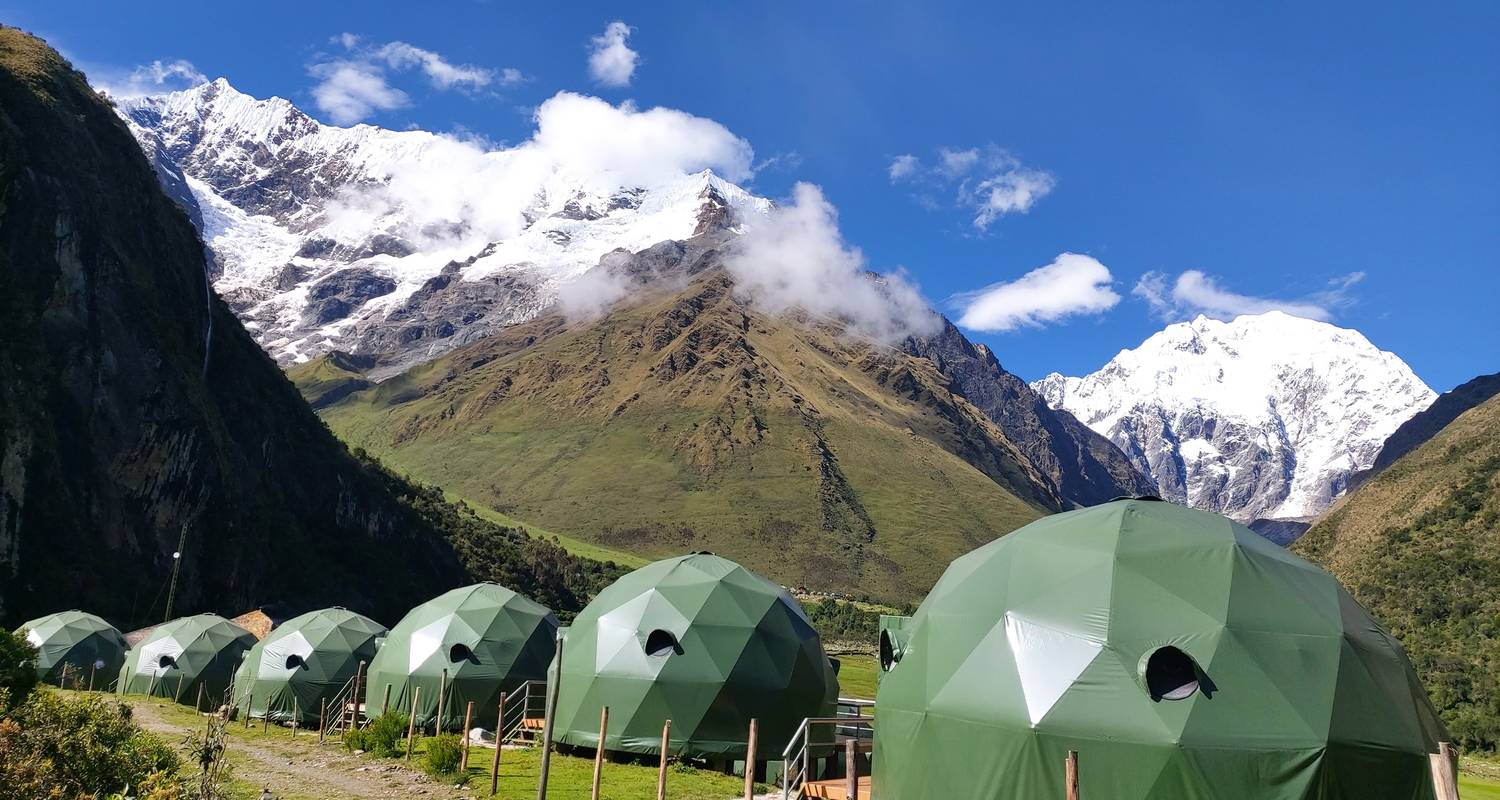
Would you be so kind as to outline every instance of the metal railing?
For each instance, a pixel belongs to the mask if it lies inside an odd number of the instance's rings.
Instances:
[[[496,732],[497,744],[513,743],[530,735],[525,727],[525,720],[530,719],[542,719],[545,715],[545,706],[547,686],[546,681],[527,681],[508,695],[505,711],[505,718],[499,721]]]
[[[865,715],[866,709],[873,710],[874,702],[849,698],[840,698],[837,705],[838,715],[829,717],[812,717],[804,719],[789,741],[782,754],[781,794],[782,800],[796,800],[803,797],[805,785],[811,778],[813,759],[836,754],[836,743],[841,740],[856,740],[860,752],[866,752],[865,742],[873,739],[875,717]],[[832,728],[831,741],[813,741],[813,730],[819,727]],[[847,764],[845,769],[856,769],[855,765]],[[819,755],[814,750],[827,750]]]

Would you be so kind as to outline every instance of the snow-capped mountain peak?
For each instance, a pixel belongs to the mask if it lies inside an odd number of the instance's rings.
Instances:
[[[1133,349],[1122,351],[1097,372],[1080,378],[1053,373],[1032,385],[1052,407],[1065,409],[1122,448],[1134,463],[1156,481],[1165,497],[1247,521],[1259,518],[1307,518],[1322,512],[1344,489],[1348,475],[1371,464],[1384,441],[1400,424],[1432,402],[1436,395],[1394,354],[1379,350],[1357,331],[1274,311],[1222,321],[1205,317],[1170,325]]]
[[[403,361],[423,360],[541,312],[554,301],[560,287],[596,266],[604,255],[618,249],[638,251],[664,240],[687,238],[709,227],[734,232],[772,205],[708,170],[615,173],[597,163],[571,163],[534,141],[499,149],[424,131],[393,131],[365,124],[345,128],[322,124],[282,98],[259,99],[243,94],[221,78],[184,91],[121,101],[118,106],[167,188],[197,222],[216,264],[215,285],[269,352],[282,362],[303,360],[333,348],[361,352],[402,351]]]

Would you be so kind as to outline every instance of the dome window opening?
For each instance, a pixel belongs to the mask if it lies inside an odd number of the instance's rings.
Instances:
[[[165,654],[158,659],[158,667],[160,670],[164,670],[176,667],[175,657]]]
[[[463,643],[456,643],[450,648],[449,655],[450,661],[455,663],[474,660],[474,655],[472,649],[467,645]]]
[[[651,631],[646,640],[644,647],[647,656],[662,657],[681,651],[677,639],[672,632],[662,629],[656,629]]]
[[[1172,701],[1187,699],[1200,689],[1200,671],[1190,656],[1174,646],[1165,646],[1152,652],[1148,658],[1145,670],[1145,677],[1148,691],[1153,701],[1167,700]]]
[[[285,662],[286,669],[293,670],[302,668],[305,664],[303,656],[297,654],[293,654],[288,656]]]
[[[879,640],[879,664],[882,671],[889,672],[900,659],[897,653],[889,631],[882,631]]]

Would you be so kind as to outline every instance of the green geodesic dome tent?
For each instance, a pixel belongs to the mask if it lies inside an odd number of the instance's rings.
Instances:
[[[369,667],[365,698],[369,715],[381,714],[389,688],[389,710],[410,713],[414,690],[418,688],[416,716],[417,725],[431,725],[436,717],[439,693],[443,693],[443,729],[452,730],[462,726],[467,702],[474,701],[474,726],[495,727],[500,693],[513,691],[528,680],[545,681],[547,668],[554,654],[557,619],[549,609],[496,583],[481,583],[450,591],[411,610],[388,634]]]
[[[355,612],[340,608],[329,608],[312,612],[287,620],[249,650],[235,675],[235,703],[240,712],[258,718],[267,716],[274,721],[290,721],[295,717],[301,725],[318,721],[324,700],[331,704],[355,675],[361,662],[370,664],[376,652],[376,638],[385,634],[385,627]]]
[[[1064,798],[1063,767],[1067,751],[1077,750],[1081,796],[1131,800],[1302,800],[1342,798],[1422,799],[1433,797],[1428,756],[1446,735],[1402,649],[1329,574],[1222,516],[1152,500],[1123,500],[1045,518],[955,560],[906,626],[889,626],[884,648],[895,660],[879,687],[873,778],[881,800],[924,798]]]
[[[232,622],[217,615],[207,613],[175,619],[156,627],[128,653],[120,674],[118,692],[126,694],[145,694],[173,698],[182,703],[193,704],[197,702],[198,686],[203,685],[206,705],[216,706],[225,701],[234,674],[242,657],[256,642],[252,634]]]
[[[114,627],[99,617],[82,611],[72,610],[40,617],[22,624],[18,630],[26,630],[28,640],[38,649],[37,670],[41,681],[61,685],[66,672],[68,684],[104,688],[116,679],[128,648],[123,635]]]
[[[728,560],[705,552],[652,563],[626,575],[601,592],[565,631],[554,739],[575,746],[596,747],[601,706],[611,708],[605,745],[608,750],[645,754],[659,754],[663,721],[671,718],[669,750],[676,755],[717,758],[744,757],[750,718],[758,718],[759,753],[764,757],[778,756],[804,718],[833,714],[839,684],[818,635],[798,603],[783,588]]]

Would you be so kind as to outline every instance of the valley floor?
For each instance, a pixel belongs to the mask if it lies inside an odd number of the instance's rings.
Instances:
[[[359,800],[363,798],[423,797],[438,800],[473,800],[488,797],[488,769],[494,750],[478,746],[471,752],[470,783],[461,787],[440,783],[401,759],[379,759],[351,753],[334,741],[318,746],[316,732],[301,732],[294,740],[288,729],[275,726],[264,732],[257,720],[248,730],[242,723],[230,724],[228,752],[233,769],[229,800],[257,800],[266,786],[278,800]],[[132,696],[124,698],[133,708],[140,724],[186,753],[186,738],[201,731],[203,718],[186,707],[163,699]],[[668,797],[705,798],[735,798],[742,789],[741,779],[678,765],[670,769]],[[650,766],[606,763],[603,779],[603,796],[615,800],[648,800],[655,797],[656,769]],[[503,751],[498,797],[532,797],[536,791],[540,753],[535,748]],[[592,760],[555,754],[548,793],[559,798],[588,797]],[[1465,757],[1459,784],[1464,800],[1500,800],[1500,763]],[[876,664],[871,656],[842,656],[845,696],[874,697]]]
[[[476,746],[471,752],[468,784],[460,787],[437,782],[415,766],[421,749],[410,764],[400,759],[381,759],[351,753],[335,740],[319,746],[316,731],[301,732],[293,739],[289,729],[273,725],[265,732],[257,719],[248,729],[238,722],[230,724],[227,752],[233,769],[229,800],[257,800],[265,787],[279,800],[361,800],[365,798],[423,798],[466,800],[488,797],[489,771],[494,749]],[[128,696],[123,699],[133,707],[138,722],[186,754],[186,737],[202,732],[203,718],[188,708],[158,697]],[[675,764],[669,771],[668,796],[688,798],[735,798],[743,790],[743,779]],[[603,796],[615,800],[654,800],[658,770],[653,766],[606,763],[602,783]],[[502,752],[498,797],[530,797],[536,794],[540,752],[532,747]],[[588,797],[592,776],[592,759],[553,754],[548,794],[560,798]]]

